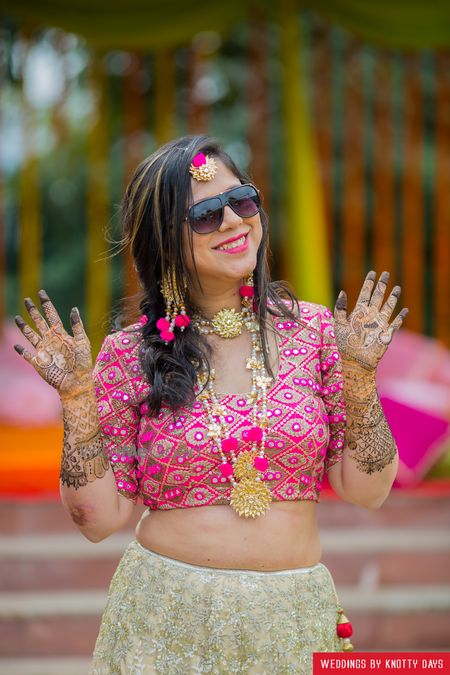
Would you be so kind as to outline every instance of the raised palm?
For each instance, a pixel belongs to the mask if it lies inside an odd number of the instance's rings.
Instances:
[[[72,309],[70,316],[73,334],[67,333],[53,304],[45,291],[40,291],[39,295],[45,319],[29,298],[25,299],[25,306],[36,327],[37,332],[30,327],[19,314],[15,318],[16,324],[24,336],[36,350],[35,354],[30,353],[21,345],[15,345],[15,350],[32,365],[42,378],[57,390],[61,397],[68,395],[75,395],[91,386],[92,368],[93,367],[90,343],[83,326],[79,313],[76,308]]]
[[[384,303],[384,298],[389,278],[389,272],[383,272],[374,288],[376,276],[376,272],[370,271],[367,275],[362,287],[353,312],[347,317],[347,298],[344,290],[339,294],[335,308],[335,327],[337,347],[344,359],[357,362],[370,370],[375,369],[391,341],[394,334],[401,326],[408,312],[406,308],[402,309],[393,321],[389,323],[402,290],[396,285]]]

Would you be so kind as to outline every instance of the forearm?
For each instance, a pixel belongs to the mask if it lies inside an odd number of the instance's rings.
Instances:
[[[97,414],[97,402],[92,386],[73,397],[67,396],[62,398],[64,431],[60,478],[60,492],[63,506],[75,524],[86,537],[93,541],[99,541],[121,527],[126,521],[131,513],[133,504],[117,493],[116,482],[105,450]]]
[[[340,471],[343,491],[349,501],[373,508],[380,506],[388,495],[397,472],[398,458],[396,445],[380,403],[376,387],[375,370],[368,370],[354,362],[343,360],[344,394],[347,419],[345,437],[345,449]]]

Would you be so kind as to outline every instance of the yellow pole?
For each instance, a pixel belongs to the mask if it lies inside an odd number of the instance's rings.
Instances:
[[[155,56],[155,133],[157,144],[161,145],[170,140],[175,136],[175,70],[174,55],[171,50],[163,49],[157,52]]]
[[[331,301],[331,278],[326,231],[325,210],[322,196],[317,153],[306,92],[306,79],[302,55],[302,47],[299,26],[298,3],[294,0],[281,0],[280,7],[281,47],[281,58],[283,74],[283,90],[284,126],[285,130],[286,200],[287,205],[284,246],[287,277],[301,298],[305,300],[329,305]]]
[[[41,286],[42,280],[42,226],[39,169],[39,164],[34,142],[35,120],[35,113],[28,103],[24,91],[22,94],[23,128],[25,155],[19,178],[19,254],[18,262],[19,278],[19,298],[32,297],[36,302],[36,295]]]
[[[91,84],[96,103],[94,107],[93,116],[88,134],[88,174],[87,197],[87,280],[86,296],[87,306],[86,326],[94,354],[98,353],[104,333],[108,331],[108,316],[111,306],[110,269],[110,260],[106,257],[108,248],[105,239],[105,231],[110,221],[108,179],[108,154],[109,148],[108,127],[108,110],[106,92],[106,79],[100,58],[94,55],[91,67]]]

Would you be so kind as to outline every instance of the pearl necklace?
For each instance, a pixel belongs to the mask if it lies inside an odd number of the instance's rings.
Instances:
[[[230,503],[239,516],[254,517],[260,516],[270,508],[271,494],[267,485],[261,481],[261,475],[268,467],[268,459],[263,455],[268,421],[267,412],[267,390],[271,382],[266,371],[263,357],[258,325],[255,315],[249,310],[245,314],[244,323],[251,334],[252,342],[252,353],[245,366],[252,371],[252,385],[248,402],[253,403],[252,426],[246,433],[246,440],[251,441],[251,449],[236,454],[238,446],[238,438],[229,435],[225,421],[225,411],[213,390],[214,371],[212,371],[208,383],[205,370],[200,374],[199,383],[205,387],[199,395],[208,416],[208,433],[215,447],[220,453],[222,461],[220,468],[222,475],[228,478],[232,484]],[[262,408],[258,412],[258,403]]]

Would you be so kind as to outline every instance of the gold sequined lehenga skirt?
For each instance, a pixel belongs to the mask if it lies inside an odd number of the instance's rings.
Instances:
[[[327,568],[321,562],[312,567],[270,572],[209,568],[185,563],[151,552],[134,541],[128,547],[113,577],[94,653],[91,675],[139,674],[176,675],[204,674],[275,675],[310,675],[312,671],[312,652],[342,651],[342,642],[336,632],[338,602],[333,581]]]

